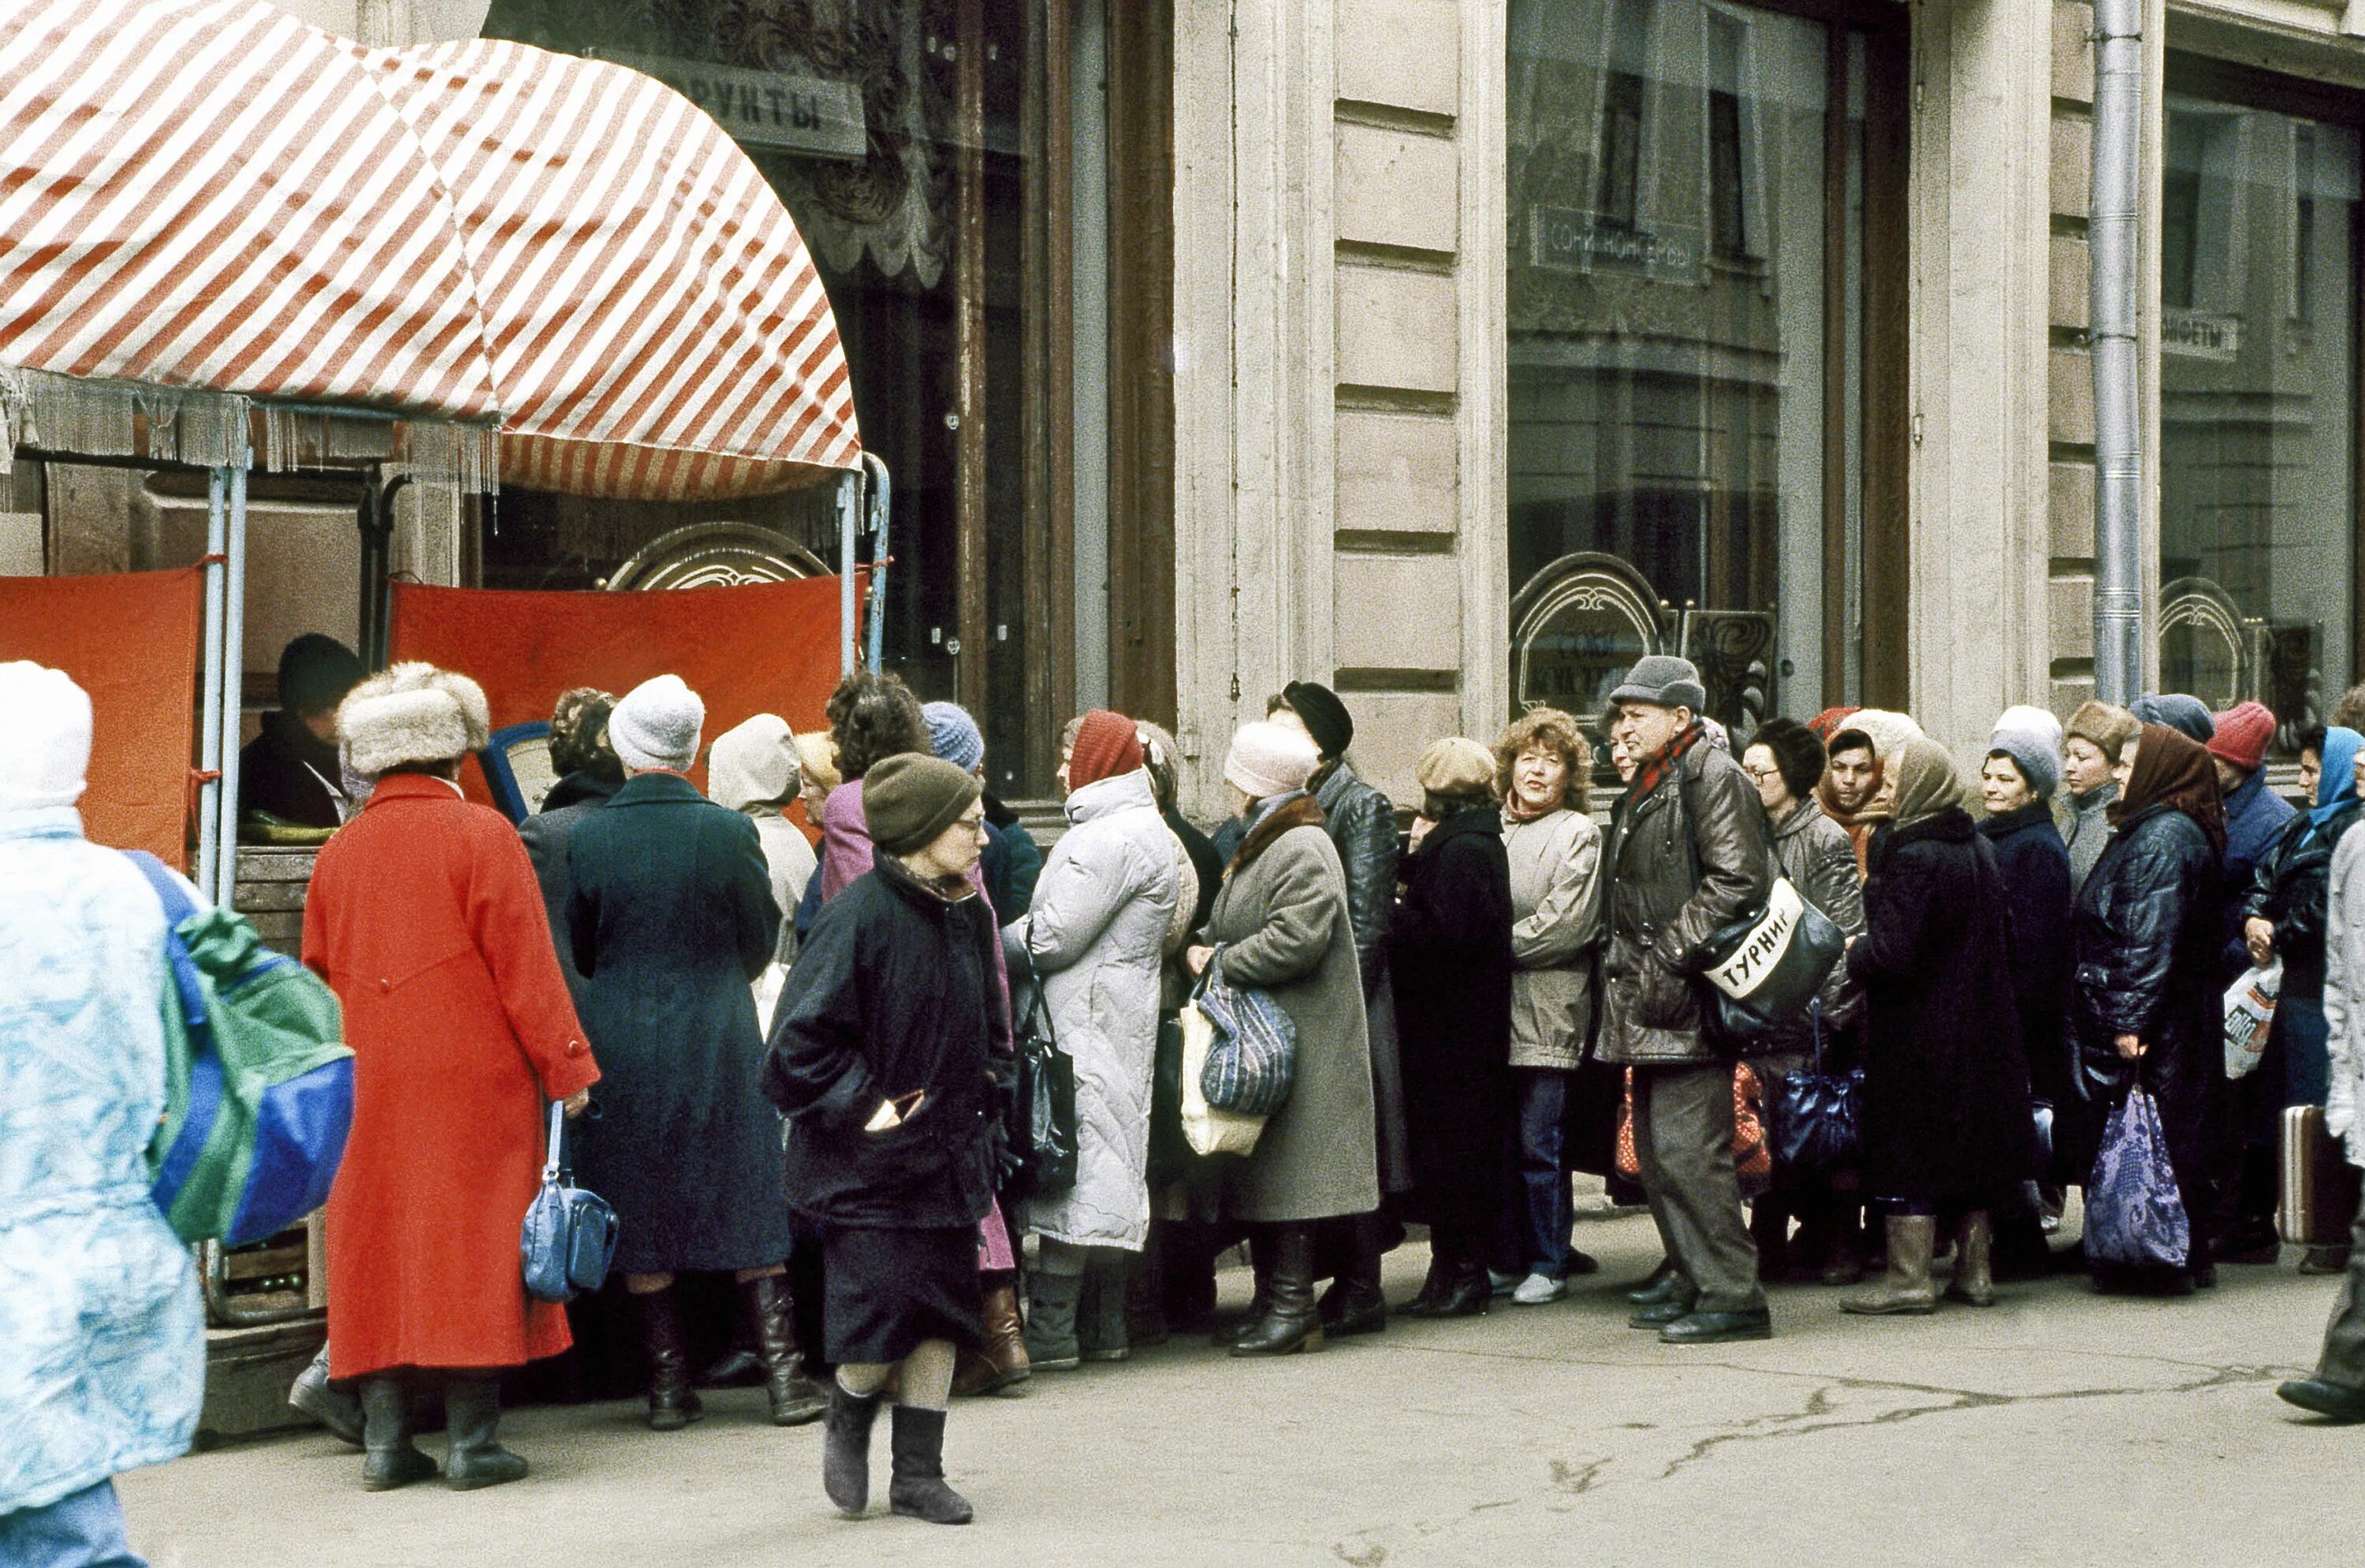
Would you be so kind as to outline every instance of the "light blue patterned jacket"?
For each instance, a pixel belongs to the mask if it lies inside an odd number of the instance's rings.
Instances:
[[[205,1366],[202,1303],[191,1260],[151,1200],[144,1152],[164,1109],[164,913],[139,869],[117,852],[86,843],[74,808],[0,811],[0,1514],[44,1506],[129,1468],[165,1461],[186,1450],[199,1417]]]

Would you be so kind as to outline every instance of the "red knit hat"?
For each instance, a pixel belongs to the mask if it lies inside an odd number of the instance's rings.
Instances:
[[[1844,725],[1845,720],[1863,710],[1859,708],[1841,706],[1826,709],[1809,721],[1806,727],[1827,745]]]
[[[2277,726],[2272,711],[2255,700],[2247,700],[2214,718],[2214,735],[2206,749],[2213,755],[2245,771],[2254,771],[2260,766]]]
[[[1109,778],[1117,777],[1144,767],[1145,759],[1134,720],[1107,710],[1094,710],[1082,719],[1074,741],[1069,763],[1069,783],[1071,791]]]

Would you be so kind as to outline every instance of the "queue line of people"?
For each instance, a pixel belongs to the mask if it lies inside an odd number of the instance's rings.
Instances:
[[[1677,1346],[1769,1337],[1765,1288],[1792,1255],[1832,1284],[1855,1280],[1868,1251],[1883,1277],[1842,1305],[1868,1316],[1986,1305],[2090,1167],[2104,1109],[2138,1082],[2158,1101],[2193,1242],[2185,1268],[2095,1282],[2145,1293],[2202,1289],[2256,1238],[2259,1110],[2320,1094],[2349,1131],[2360,1058],[2345,1036],[2365,919],[2350,910],[2363,737],[2347,725],[2303,736],[2309,804],[2278,812],[2262,779],[2274,719],[2254,703],[2213,717],[2188,698],[2001,715],[1973,785],[1907,714],[1845,708],[1730,737],[1687,660],[1651,655],[1611,691],[1602,741],[1625,789],[1599,825],[1586,801],[1595,749],[1574,716],[1532,711],[1490,744],[1448,736],[1421,754],[1410,830],[1348,763],[1353,720],[1328,688],[1295,682],[1232,738],[1222,770],[1235,809],[1207,835],[1176,809],[1177,748],[1157,727],[1102,711],[1072,722],[1060,746],[1069,828],[1046,857],[983,785],[984,741],[967,713],[859,673],[831,699],[825,738],[763,716],[703,746],[703,704],[670,675],[622,696],[570,691],[553,718],[559,783],[521,831],[460,797],[457,766],[488,730],[483,695],[464,675],[404,665],[353,686],[336,710],[342,779],[367,799],[319,857],[303,955],[339,991],[358,1061],[355,1128],[331,1207],[330,1350],[307,1406],[342,1416],[369,1487],[502,1484],[528,1468],[498,1441],[498,1372],[566,1348],[566,1313],[523,1295],[514,1235],[543,1159],[542,1106],[566,1106],[577,1175],[620,1211],[622,1292],[639,1309],[652,1428],[679,1429],[702,1415],[673,1284],[684,1271],[733,1276],[774,1423],[823,1422],[824,1490],[849,1516],[867,1508],[876,1414],[891,1401],[891,1509],[944,1524],[972,1517],[942,1466],[947,1404],[1205,1325],[1239,1357],[1299,1353],[1411,1316],[1465,1316],[1554,1301],[1594,1262],[1570,1246],[1569,1179],[1628,1140],[1667,1260],[1631,1294],[1633,1325]],[[1267,991],[1295,1028],[1295,1085],[1247,1158],[1155,1169],[1153,1090],[1161,1027],[1207,976]],[[1806,1014],[1754,1044],[1747,1078],[1705,1018],[1701,944],[1763,902],[1780,877],[1833,918],[1849,945]],[[1741,1091],[1812,1060],[1864,1070],[1861,1169],[1745,1198],[1735,1151]],[[1078,1179],[1049,1200],[1005,1192],[1012,1042],[1039,1014],[1076,1068]],[[2292,990],[2270,1047],[2275,1070],[2237,1090],[2218,1070],[2219,994],[2232,967],[2277,958]],[[2365,1419],[2365,1282],[2351,1266],[2321,1374],[2287,1398]],[[1255,1279],[1245,1320],[1209,1325],[1214,1250],[1245,1237]],[[1417,1295],[1391,1307],[1379,1264],[1409,1223],[1429,1227],[1430,1270]],[[420,1394],[440,1392],[452,1442],[440,1467],[413,1442]]]

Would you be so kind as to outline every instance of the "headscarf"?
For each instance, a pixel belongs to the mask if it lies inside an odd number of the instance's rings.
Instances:
[[[1930,818],[1962,803],[1964,789],[1950,754],[1942,745],[1922,735],[1914,735],[1904,742],[1891,760],[1889,770],[1896,784],[1892,821],[1899,828]]]
[[[2225,840],[2224,816],[2214,766],[2203,745],[2180,731],[2158,722],[2145,722],[2137,735],[2137,755],[2129,782],[2119,799],[2108,807],[2109,821],[2115,826],[2157,803],[2183,812],[2202,827],[2216,854],[2223,856]]]
[[[2357,755],[2365,745],[2365,734],[2344,726],[2327,728],[2320,753],[2321,766],[2315,804],[2309,813],[2312,825],[2307,836],[2310,840],[2337,813],[2357,801],[2354,770]]]

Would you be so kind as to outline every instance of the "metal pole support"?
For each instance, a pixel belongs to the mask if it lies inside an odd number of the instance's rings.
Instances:
[[[227,469],[208,470],[207,554],[202,581],[203,648],[199,756],[198,842],[194,880],[209,902],[219,902],[222,896],[216,883],[223,740],[221,697],[223,679],[223,593],[225,578]]]
[[[2097,471],[2094,617],[2094,671],[2097,697],[2124,707],[2141,690],[2144,664],[2144,604],[2141,525],[2144,471],[2139,346],[2137,338],[2141,134],[2144,84],[2143,0],[2096,0],[2096,72],[2091,172],[2090,307]]]
[[[243,622],[247,543],[248,454],[241,453],[240,462],[230,469],[224,609],[222,619],[222,683],[219,722],[222,739],[214,901],[222,907],[232,907],[236,875],[240,736],[242,719]]]

